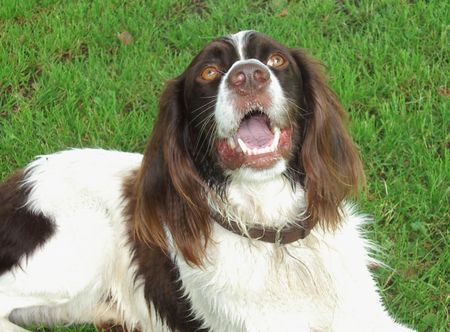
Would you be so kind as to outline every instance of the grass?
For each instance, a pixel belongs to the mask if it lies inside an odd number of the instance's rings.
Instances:
[[[31,160],[35,155],[49,153],[70,147],[98,147],[142,152],[152,126],[164,81],[181,73],[200,48],[212,38],[244,29],[254,29],[270,35],[287,45],[304,47],[327,65],[332,85],[350,114],[352,135],[360,147],[368,179],[368,190],[358,198],[361,210],[374,216],[374,223],[367,226],[368,236],[384,248],[383,260],[394,269],[376,269],[375,274],[386,304],[395,317],[421,331],[446,331],[448,327],[449,283],[449,196],[450,158],[449,147],[450,109],[448,21],[450,7],[447,1],[313,1],[296,3],[278,0],[266,1],[101,1],[3,0],[0,9],[0,178]],[[124,43],[117,36],[126,30],[133,38],[131,43]],[[55,331],[94,331],[91,327],[53,329]]]

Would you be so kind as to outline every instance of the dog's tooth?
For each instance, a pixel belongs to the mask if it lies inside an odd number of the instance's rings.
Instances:
[[[279,127],[276,127],[274,130],[274,137],[280,137],[281,133],[281,131]]]
[[[227,140],[228,145],[233,149],[237,148],[236,147],[236,145],[233,137],[229,137]]]
[[[279,142],[280,136],[281,133],[279,128],[277,126],[274,130],[274,137],[271,147],[272,148],[275,150],[277,147]]]
[[[248,154],[249,149],[250,150],[242,140],[243,139],[238,138],[238,143],[244,154]]]

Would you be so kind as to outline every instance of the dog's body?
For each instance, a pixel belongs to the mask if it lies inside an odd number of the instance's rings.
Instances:
[[[359,160],[342,124],[336,101],[311,62],[304,56],[254,32],[242,32],[209,44],[181,76],[169,84],[161,102],[161,110],[145,155],[91,149],[66,151],[41,157],[0,186],[0,331],[22,330],[16,325],[81,323],[118,324],[144,331],[387,331],[410,331],[395,322],[386,312],[369,271],[369,247],[359,228],[365,219],[343,200],[350,187],[356,186]],[[263,226],[269,232],[274,228],[282,237],[274,241],[250,237],[251,229]],[[306,231],[284,244],[282,236],[298,229]],[[217,221],[217,214],[236,228],[232,231]]]

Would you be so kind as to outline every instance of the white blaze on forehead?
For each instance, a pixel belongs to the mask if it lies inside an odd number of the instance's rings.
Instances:
[[[235,34],[230,35],[229,37],[235,47],[236,50],[238,54],[240,60],[244,60],[245,59],[245,55],[244,51],[248,36],[254,31],[251,30],[244,30],[246,31],[241,31]]]

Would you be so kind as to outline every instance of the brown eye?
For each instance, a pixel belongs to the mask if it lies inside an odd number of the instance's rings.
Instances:
[[[272,54],[269,58],[267,62],[267,65],[271,67],[276,68],[283,66],[286,62],[285,58],[281,55],[277,53],[276,54]]]
[[[219,77],[220,73],[218,69],[216,67],[212,66],[209,66],[204,69],[203,70],[200,75],[203,80],[207,81],[211,81]]]

